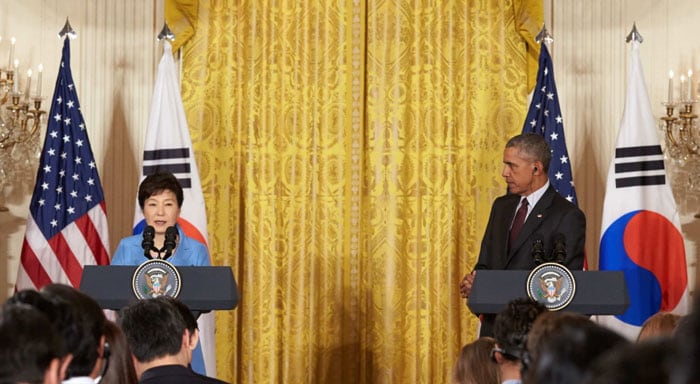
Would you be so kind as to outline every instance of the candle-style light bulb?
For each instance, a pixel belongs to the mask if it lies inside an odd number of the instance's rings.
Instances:
[[[686,79],[685,75],[681,75],[680,80],[680,94],[681,102],[685,101],[685,95],[686,83]]]
[[[35,94],[36,97],[39,98],[41,97],[42,87],[42,82],[43,64],[39,64],[38,67],[37,82]]]
[[[693,85],[692,78],[693,72],[692,70],[688,70],[688,75],[687,92],[687,96],[686,100],[691,101],[693,100],[692,89],[692,83]]]
[[[29,69],[27,71],[27,82],[25,88],[25,99],[29,99],[31,90],[31,83],[32,71],[33,70]]]
[[[8,68],[12,68],[13,63],[15,59],[14,58],[14,53],[15,49],[16,39],[17,38],[13,37],[10,40],[11,43],[10,48],[9,59],[8,64]]]
[[[10,41],[11,41],[10,51],[9,55],[8,68],[11,68],[14,61],[14,51],[16,42],[16,38],[14,37],[12,37]]]
[[[673,104],[673,81],[674,73],[671,69],[669,72],[668,89],[667,103],[671,104],[672,102]]]
[[[19,64],[19,60],[15,59],[14,62],[14,67],[13,74],[14,72],[13,83],[13,93],[15,93],[15,94],[19,92],[18,88],[19,84],[19,70],[18,72]]]

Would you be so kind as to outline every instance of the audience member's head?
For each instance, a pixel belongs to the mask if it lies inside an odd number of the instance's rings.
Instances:
[[[106,318],[102,310],[94,299],[70,286],[62,284],[50,284],[41,289],[41,295],[45,297],[60,309],[57,317],[53,319],[59,328],[68,351],[73,355],[66,373],[66,379],[77,377],[90,377],[95,378],[100,375],[103,364],[104,331]]]
[[[652,338],[663,337],[670,337],[674,331],[682,316],[667,312],[657,312],[657,313],[648,318],[643,324],[638,335],[637,340],[638,342]]]
[[[684,380],[677,381],[673,379],[677,372],[676,363],[680,356],[680,350],[674,341],[669,338],[652,338],[641,342],[626,345],[610,350],[598,357],[589,369],[586,376],[585,384],[652,384],[691,383]]]
[[[105,328],[105,351],[109,350],[108,359],[109,367],[99,384],[136,384],[138,381],[130,349],[125,337],[120,328],[113,321],[107,321]],[[110,347],[107,349],[107,344]]]
[[[194,347],[191,343],[192,338],[188,329],[187,323],[176,306],[168,299],[164,297],[141,300],[126,307],[121,311],[120,324],[136,360],[136,370],[139,377],[146,370],[152,367],[160,365],[166,360],[171,364],[176,364],[186,366],[190,363],[191,351]]]
[[[173,305],[177,309],[179,313],[182,317],[185,322],[187,331],[188,329],[190,340],[190,347],[188,361],[192,361],[192,351],[196,346],[199,340],[199,334],[198,325],[195,317],[191,310],[181,301],[176,299],[172,297],[163,295],[157,298],[156,299],[165,301]]]
[[[178,311],[183,318],[185,322],[187,328],[190,333],[193,334],[198,330],[198,325],[195,317],[192,311],[181,301],[172,297],[163,295],[156,299],[165,301],[173,305]]]
[[[34,383],[53,384],[60,383],[63,376],[60,357],[61,345],[61,339],[52,326],[50,320],[43,312],[32,306],[21,304],[7,304],[0,309],[0,383]]]
[[[493,356],[498,365],[500,370],[501,380],[520,379],[522,366],[527,364],[527,341],[528,335],[533,323],[538,316],[546,311],[546,307],[542,304],[533,300],[526,298],[520,298],[509,302],[507,308],[505,309],[496,316],[494,326],[494,337],[497,343]]]
[[[523,378],[523,383],[571,384],[580,383],[585,377],[589,368],[598,356],[614,348],[628,344],[627,340],[622,336],[611,330],[591,321],[587,322],[566,322],[561,324],[557,331],[540,340],[536,359],[532,361],[528,371]]]
[[[471,343],[464,345],[455,365],[453,378],[454,384],[496,384],[500,383],[498,365],[491,359],[490,355],[496,344],[494,339],[490,337],[481,337]]]
[[[503,350],[503,354],[510,360],[522,360],[527,349],[527,342],[528,334],[535,320],[538,316],[546,311],[546,307],[542,304],[530,299],[522,298],[511,301],[508,305],[506,309],[499,313],[496,317],[494,325],[494,337],[498,345],[499,349]]]
[[[572,312],[552,311],[541,313],[534,322],[528,335],[527,342],[528,363],[537,359],[541,342],[552,335],[557,333],[564,324],[577,325],[586,325],[591,322],[590,318],[584,315]]]
[[[674,375],[678,375],[678,379],[674,380],[673,383],[693,384],[700,383],[700,366],[697,361],[700,361],[700,306],[697,304],[700,299],[700,295],[696,295],[692,311],[681,319],[673,333],[672,339],[679,347],[680,355],[675,364]]]

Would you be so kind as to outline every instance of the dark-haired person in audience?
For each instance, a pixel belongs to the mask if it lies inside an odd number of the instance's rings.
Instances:
[[[104,331],[107,320],[103,311],[94,299],[72,287],[64,284],[50,284],[43,287],[40,292],[46,298],[59,307],[66,309],[65,316],[59,320],[64,342],[73,356],[66,372],[64,383],[72,384],[93,383],[98,376],[104,375],[103,369],[106,365],[105,342]]]
[[[593,363],[599,356],[618,347],[629,344],[629,341],[619,334],[592,321],[584,322],[563,322],[555,332],[548,335],[540,340],[536,359],[531,362],[524,376],[524,384],[537,384],[541,383],[554,384],[575,384],[580,383],[586,378]]]
[[[32,383],[55,384],[60,383],[68,364],[62,364],[60,353],[61,349],[61,339],[52,326],[48,317],[38,309],[30,305],[18,304],[8,304],[0,308],[0,383],[7,384]]]
[[[538,316],[534,322],[528,334],[527,343],[528,361],[532,362],[536,360],[538,356],[541,343],[552,335],[556,334],[564,325],[583,326],[587,326],[591,321],[589,317],[578,313],[559,311],[547,311]]]
[[[183,190],[178,180],[173,174],[165,172],[158,172],[145,177],[140,184],[138,194],[138,201],[147,226],[151,226],[155,229],[154,248],[163,249],[165,242],[165,235],[168,228],[173,226],[177,228],[178,235],[172,255],[166,260],[176,266],[210,266],[209,254],[206,245],[199,241],[185,235],[178,222],[184,198]],[[111,265],[139,265],[149,259],[145,255],[142,247],[143,235],[139,234],[122,239],[111,261]],[[193,353],[192,368],[197,372],[202,374],[206,372],[201,344],[198,343]],[[151,250],[150,257],[155,258],[165,255]]]
[[[488,337],[482,337],[468,344],[464,345],[455,365],[453,376],[453,384],[500,384],[499,367],[491,358],[491,354],[496,344],[495,339]]]
[[[7,301],[14,304],[21,303],[33,306],[43,312],[51,321],[54,328],[61,338],[63,347],[59,355],[69,361],[64,378],[64,383],[69,384],[95,383],[95,379],[104,374],[103,369],[105,362],[104,330],[106,319],[102,310],[92,298],[70,286],[61,284],[48,284],[39,293],[29,290],[20,291]]]
[[[496,316],[494,326],[494,337],[496,341],[496,346],[493,351],[493,358],[499,366],[501,381],[505,384],[516,384],[521,382],[521,371],[524,365],[528,364],[527,344],[528,334],[536,318],[546,311],[546,307],[540,303],[527,298],[518,298],[508,303],[507,307]]]
[[[196,344],[199,337],[199,331],[195,316],[193,312],[181,301],[177,299],[167,296],[162,296],[157,299],[163,300],[173,305],[178,311],[185,322],[186,327],[189,333],[191,343]]]
[[[173,304],[169,298],[161,296],[157,298],[137,301],[121,310],[120,324],[129,344],[135,359],[135,365],[140,384],[153,384],[160,383],[167,384],[190,383],[224,383],[215,379],[197,374],[188,367],[196,341],[196,335],[192,335],[179,309]]]
[[[555,243],[560,242],[566,250],[562,264],[573,270],[583,268],[586,225],[585,215],[580,209],[560,195],[549,182],[548,171],[551,159],[551,149],[541,134],[527,133],[512,137],[506,144],[504,151],[502,176],[508,185],[508,194],[499,197],[493,202],[489,219],[482,241],[478,259],[473,271],[465,275],[460,284],[460,294],[464,299],[469,297],[476,276],[479,270],[531,270],[538,265],[532,254],[533,244],[540,239],[546,257],[552,255]],[[492,336],[494,318],[493,314],[482,314],[480,336]]]
[[[108,368],[104,376],[101,377],[100,384],[135,384],[138,382],[130,348],[122,331],[114,322],[107,320],[105,327],[105,341],[109,345]]]
[[[689,384],[695,382],[683,380],[676,365],[681,356],[679,347],[669,338],[649,338],[638,343],[633,343],[614,348],[598,356],[587,370],[583,383],[588,384],[665,384],[678,383]]]
[[[675,361],[674,368],[674,378],[673,383],[693,384],[700,383],[700,350],[700,295],[695,294],[693,300],[692,310],[681,318],[672,335],[672,339],[679,349],[680,357]]]

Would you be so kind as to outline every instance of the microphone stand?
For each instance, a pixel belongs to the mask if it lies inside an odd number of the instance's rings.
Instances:
[[[534,260],[537,264],[541,264],[546,261],[545,260],[545,254],[543,240],[541,239],[537,239],[533,242],[532,247],[532,249],[531,253]]]

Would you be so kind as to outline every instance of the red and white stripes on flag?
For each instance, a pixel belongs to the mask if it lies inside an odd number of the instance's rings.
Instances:
[[[30,204],[26,231],[17,278],[16,289],[38,289],[50,283],[63,283],[79,287],[84,265],[109,265],[109,243],[104,196],[72,77],[70,66],[70,49],[69,40],[65,38],[61,63],[48,117],[47,132],[40,158],[35,187]]]

